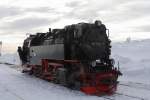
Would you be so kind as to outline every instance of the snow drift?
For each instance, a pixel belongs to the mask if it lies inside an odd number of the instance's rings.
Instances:
[[[150,76],[150,49],[149,44],[150,46],[150,40],[142,40],[140,41],[123,42],[121,43],[113,43],[112,46],[112,56],[115,60],[120,62],[120,66],[122,73],[123,71],[123,75],[120,79],[120,80],[127,81],[134,81],[136,82],[150,84],[150,78],[147,77]]]

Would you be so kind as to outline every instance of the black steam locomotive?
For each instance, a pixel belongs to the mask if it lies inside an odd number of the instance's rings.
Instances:
[[[20,56],[20,58],[24,67],[23,72],[28,72],[37,76],[62,85],[75,89],[79,89],[84,92],[88,94],[94,94],[113,93],[116,89],[117,85],[117,81],[118,75],[121,75],[120,71],[116,68],[113,66],[114,60],[110,58],[111,50],[111,46],[110,44],[111,42],[109,38],[109,32],[107,35],[106,32],[107,30],[104,24],[101,23],[101,21],[95,21],[95,23],[80,23],[67,26],[62,29],[52,29],[54,30],[49,29],[49,32],[45,33],[38,33],[35,35],[31,35],[26,39],[25,39],[22,47],[18,47],[18,52]]]

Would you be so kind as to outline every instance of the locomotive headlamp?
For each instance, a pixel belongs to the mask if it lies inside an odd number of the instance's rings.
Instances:
[[[92,67],[95,67],[96,65],[96,61],[92,61],[91,63]]]

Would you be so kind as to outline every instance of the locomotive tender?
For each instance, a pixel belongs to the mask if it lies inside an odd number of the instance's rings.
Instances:
[[[121,73],[118,69],[114,67],[114,60],[110,59],[111,49],[111,44],[110,46],[111,41],[109,38],[109,34],[106,33],[107,30],[104,24],[97,20],[95,23],[80,23],[67,26],[62,29],[52,29],[54,30],[49,29],[49,32],[45,33],[38,33],[34,35],[31,35],[25,39],[22,47],[18,47],[18,52],[21,60],[24,67],[23,72],[29,72],[29,73],[39,77],[70,88],[80,90],[85,93],[95,95],[107,94],[111,94],[115,92],[117,87],[117,81],[118,77]]]

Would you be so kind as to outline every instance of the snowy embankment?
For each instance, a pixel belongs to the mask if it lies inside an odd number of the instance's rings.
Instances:
[[[0,57],[0,63],[5,63],[17,65],[20,65],[20,61],[19,56],[17,53],[12,53],[14,54],[4,54],[1,56]]]
[[[149,79],[150,73],[150,40],[143,40],[141,41],[133,41],[129,42],[117,43],[112,44],[112,56],[115,60],[120,62],[120,68],[123,73],[123,75],[124,76],[120,77],[120,81],[129,81],[141,83],[150,84],[150,77]]]

